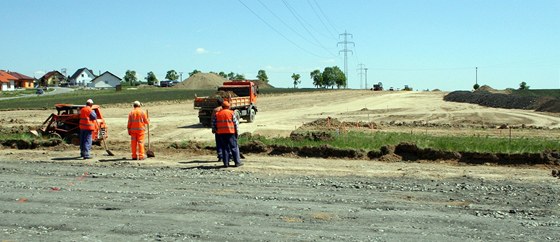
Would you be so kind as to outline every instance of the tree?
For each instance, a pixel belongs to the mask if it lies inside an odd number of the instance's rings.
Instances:
[[[222,77],[227,79],[228,77],[226,73],[222,71],[217,74]]]
[[[189,77],[195,74],[200,73],[201,73],[201,71],[196,69],[195,68],[192,72],[188,73],[189,75]]]
[[[259,80],[263,82],[268,83],[268,81],[269,81],[266,73],[265,70],[259,70],[257,76],[256,76]]]
[[[334,86],[336,83],[336,78],[337,80],[336,73],[333,68],[334,67],[325,67],[325,68],[322,74],[323,85],[328,88],[329,87],[334,87]]]
[[[520,83],[519,86],[519,90],[529,90],[530,86],[527,86],[527,83],[524,81]]]
[[[247,79],[243,76],[245,75],[239,74],[237,73],[233,78],[233,80],[244,80]]]
[[[149,73],[148,71],[146,78],[145,76],[145,80],[146,80],[148,85],[154,85],[154,83],[158,82],[158,80],[154,73],[151,70]]]
[[[136,72],[133,70],[127,70],[123,79],[127,83],[131,86],[135,86],[137,81]]]
[[[476,84],[473,85],[473,89],[476,90],[478,90],[480,87],[480,85],[476,83]]]
[[[291,77],[294,81],[293,83],[294,85],[294,89],[298,87],[296,86],[302,82],[299,80],[301,76],[299,75],[301,74],[297,74],[293,73]]]
[[[169,70],[167,73],[165,78],[168,80],[170,80],[174,81],[178,80],[179,76],[177,72],[174,70]]]
[[[310,76],[313,81],[313,85],[317,88],[322,87],[323,85],[322,72],[321,74],[320,70],[316,69],[310,73]]]
[[[234,79],[235,75],[235,73],[231,72],[227,74],[227,79],[232,80]]]
[[[346,87],[347,82],[346,75],[342,72],[338,66],[334,66],[333,68],[334,76],[335,79],[334,82],[337,86],[338,90],[341,87]]]

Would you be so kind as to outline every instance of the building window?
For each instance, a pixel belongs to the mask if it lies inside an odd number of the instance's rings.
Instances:
[[[81,76],[82,77],[86,76],[82,73]]]

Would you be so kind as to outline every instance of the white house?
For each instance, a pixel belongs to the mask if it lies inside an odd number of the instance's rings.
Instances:
[[[121,78],[118,77],[111,73],[107,71],[105,72],[99,76],[95,77],[88,85],[88,87],[101,88],[114,88],[121,83]]]
[[[83,68],[79,69],[71,76],[69,80],[69,84],[72,86],[89,86],[89,85],[96,76],[93,72],[93,71],[87,68]]]
[[[4,71],[0,70],[0,90],[3,91],[14,91],[15,89],[15,82],[17,79],[17,78]]]

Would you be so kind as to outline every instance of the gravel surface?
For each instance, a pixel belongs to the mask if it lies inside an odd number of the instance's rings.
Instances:
[[[315,175],[275,172],[270,164],[271,172],[240,168],[220,169],[212,160],[197,159],[182,162],[187,166],[142,166],[131,161],[95,162],[86,164],[82,161],[58,162],[1,160],[0,166],[1,241],[166,241],[191,240],[232,241],[275,240],[395,241],[558,241],[560,237],[560,180],[551,177],[529,182],[525,179],[496,180],[467,175],[437,179],[409,176],[364,176],[337,172]]]

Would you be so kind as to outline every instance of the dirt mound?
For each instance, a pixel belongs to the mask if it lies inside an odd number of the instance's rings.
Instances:
[[[533,110],[547,112],[560,112],[560,99],[552,97],[542,97],[522,96],[513,94],[497,93],[493,93],[485,91],[477,91],[473,92],[467,91],[455,91],[444,96],[444,101],[459,102],[477,104],[483,106],[498,108]]]
[[[482,85],[484,86],[480,86],[477,90],[474,91],[477,92],[483,92],[481,91],[490,92],[496,92],[497,90],[487,85]]]
[[[273,88],[275,87],[269,84],[269,83],[258,80],[250,80],[253,82],[258,85],[259,89],[268,88]]]
[[[466,91],[454,91],[444,96],[444,101],[459,102],[477,104],[484,106],[490,107],[512,109],[536,109],[535,104],[538,99],[534,97],[511,95],[499,93],[492,93],[485,91],[478,91],[474,92]]]
[[[223,82],[228,80],[216,74],[210,73],[196,73],[184,81],[174,86],[174,88],[197,89],[215,89],[223,84]]]
[[[362,128],[377,129],[378,125],[374,122],[365,122],[361,121],[355,122],[342,122],[335,118],[327,117],[328,118],[318,119],[313,121],[302,125],[301,129],[315,129],[322,130],[327,129],[327,130],[331,129],[346,128]]]

